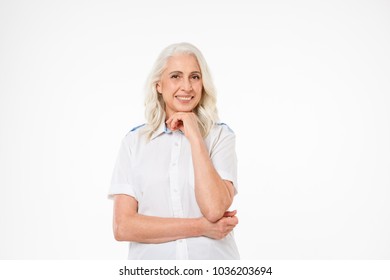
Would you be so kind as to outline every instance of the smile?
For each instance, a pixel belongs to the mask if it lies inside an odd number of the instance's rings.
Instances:
[[[175,97],[181,101],[189,101],[194,97],[192,96],[177,96]]]

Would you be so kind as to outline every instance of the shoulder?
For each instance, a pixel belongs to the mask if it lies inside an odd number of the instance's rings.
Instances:
[[[140,132],[145,125],[146,124],[143,124],[136,126],[131,129],[127,134],[131,134],[131,133],[135,134]]]
[[[214,136],[214,138],[217,134],[219,136],[226,135],[230,135],[234,136],[235,134],[232,128],[225,123],[221,122],[217,122],[219,123],[215,123],[210,131],[210,136]]]
[[[227,124],[222,122],[219,122],[214,125],[216,126],[220,129],[228,132],[234,134],[234,132]]]
[[[221,122],[219,122],[214,124],[207,138],[209,138],[212,142],[228,138],[234,139],[235,138],[235,134],[231,127],[227,125],[228,124]]]
[[[234,131],[225,123],[219,122],[221,123],[215,123],[211,129],[209,134],[205,140],[211,152],[219,149],[223,147],[233,147],[235,146],[236,138]]]
[[[128,145],[132,145],[137,142],[138,142],[140,138],[144,135],[145,126],[146,126],[145,124],[141,124],[134,127],[129,130],[124,137],[124,143],[125,141]]]

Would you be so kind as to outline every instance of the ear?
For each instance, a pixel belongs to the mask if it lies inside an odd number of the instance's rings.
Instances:
[[[161,88],[161,82],[158,82],[156,85],[156,89],[159,94],[161,94],[162,91],[161,90],[162,86]]]

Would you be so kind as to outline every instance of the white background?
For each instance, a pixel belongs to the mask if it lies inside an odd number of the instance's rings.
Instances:
[[[236,132],[239,163],[239,193],[234,204],[241,222],[236,230],[236,239],[243,259],[390,259],[390,3],[386,1],[101,1],[27,1],[0,1],[0,259],[125,259],[128,245],[114,241],[111,230],[112,202],[106,199],[112,170],[122,137],[133,127],[144,122],[143,86],[152,64],[161,50],[169,44],[184,41],[191,42],[201,49],[212,71],[218,92],[218,104],[221,119]]]

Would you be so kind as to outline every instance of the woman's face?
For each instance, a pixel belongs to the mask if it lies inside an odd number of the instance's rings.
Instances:
[[[166,68],[161,77],[161,79],[157,84],[157,91],[162,94],[163,99],[166,105],[165,111],[167,119],[173,114],[177,112],[191,112],[198,104],[201,98],[203,86],[201,72],[197,60],[192,54],[178,54],[169,58],[167,62]]]

